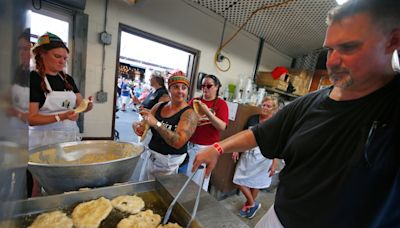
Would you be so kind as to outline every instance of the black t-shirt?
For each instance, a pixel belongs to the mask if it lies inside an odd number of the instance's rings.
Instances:
[[[399,146],[400,96],[400,75],[393,80],[384,87],[362,98],[349,101],[335,101],[329,98],[329,94],[332,88],[327,88],[300,98],[285,107],[273,117],[262,124],[255,126],[253,130],[257,143],[266,158],[283,158],[286,164],[279,177],[280,181],[275,200],[275,210],[283,225],[288,228],[295,227],[400,227],[400,150]]]
[[[158,132],[155,128],[152,131],[153,134],[151,140],[149,144],[149,148],[157,152],[165,155],[170,154],[185,154],[187,151],[187,143],[183,144],[185,145],[178,149],[176,149],[167,144],[160,134]],[[156,112],[155,118],[171,131],[175,131],[182,115],[187,109],[191,109],[191,106],[188,106],[182,109],[174,115],[170,117],[166,118],[161,117],[161,112],[162,108],[169,102],[163,102],[158,108]]]
[[[18,67],[15,73],[13,80],[13,84],[17,84],[23,87],[29,87],[29,73],[30,75],[29,69],[23,69],[25,68],[21,67],[22,66]]]
[[[151,92],[145,99],[142,103],[143,107],[147,109],[151,109],[154,105],[158,103],[160,98],[165,94],[169,95],[168,94],[168,92],[165,87],[160,87],[155,91]]]
[[[247,121],[244,129],[249,129],[249,128],[254,126],[260,123],[259,120],[260,116],[258,113],[257,115],[253,115],[249,117],[248,121]]]
[[[43,105],[45,101],[45,92],[42,90],[41,85],[41,79],[39,74],[35,71],[31,71],[30,76],[30,102],[39,102],[39,107],[40,109]],[[64,80],[60,76],[46,75],[47,78],[52,90],[55,91],[63,91],[67,90],[65,86]],[[79,91],[72,77],[66,74],[66,79],[73,88],[73,92],[75,93],[79,93]]]

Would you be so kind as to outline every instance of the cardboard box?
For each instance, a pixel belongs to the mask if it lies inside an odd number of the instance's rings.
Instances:
[[[282,91],[286,92],[288,87],[288,83],[284,81],[279,81],[276,87],[276,89],[282,90]]]
[[[258,72],[256,78],[256,84],[259,86],[268,86],[274,88],[278,85],[280,81],[283,81],[280,79],[276,79],[276,80],[272,77],[271,72]]]

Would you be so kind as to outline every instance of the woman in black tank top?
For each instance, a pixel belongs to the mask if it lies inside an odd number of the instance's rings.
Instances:
[[[168,80],[168,87],[171,100],[168,102],[156,104],[151,110],[143,110],[139,113],[143,116],[143,121],[133,125],[136,134],[141,136],[146,124],[151,128],[153,135],[149,144],[149,148],[151,152],[150,158],[148,162],[148,179],[152,179],[156,175],[165,175],[177,173],[179,166],[185,159],[187,151],[187,143],[194,132],[197,125],[198,117],[192,108],[188,105],[187,100],[189,85],[189,81],[183,72],[179,71],[172,74]]]

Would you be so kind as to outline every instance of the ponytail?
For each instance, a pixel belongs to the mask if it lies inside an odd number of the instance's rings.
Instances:
[[[40,77],[40,86],[42,90],[45,94],[48,94],[50,92],[45,82],[45,76],[46,78],[45,72],[45,68],[43,63],[43,59],[42,59],[40,54],[37,54],[35,55],[36,69]]]

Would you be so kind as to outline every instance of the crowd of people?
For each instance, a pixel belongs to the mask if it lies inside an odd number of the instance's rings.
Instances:
[[[145,181],[159,176],[180,173],[188,175],[206,166],[201,172],[197,172],[194,181],[200,185],[203,174],[207,177],[202,188],[208,191],[209,177],[222,153],[233,153],[232,158],[238,162],[233,180],[247,200],[238,214],[243,217],[252,218],[261,206],[256,200],[259,190],[269,186],[277,165],[277,159],[284,159],[285,165],[279,176],[280,181],[274,204],[258,223],[256,227],[280,228],[287,227],[399,227],[400,201],[400,144],[398,139],[400,126],[400,68],[398,64],[398,50],[400,46],[400,0],[353,0],[331,10],[328,14],[326,35],[324,45],[328,52],[326,66],[333,85],[297,99],[280,110],[277,99],[268,95],[261,104],[261,113],[250,117],[243,131],[220,142],[220,133],[228,127],[228,107],[226,102],[218,97],[222,84],[215,75],[205,75],[201,81],[201,96],[188,100],[190,81],[184,72],[178,70],[170,73],[165,86],[164,77],[156,73],[151,75],[150,85],[138,83],[134,86],[128,79],[118,78],[118,92],[121,98],[121,110],[125,111],[132,103],[140,106],[139,112],[143,119],[131,125],[138,136],[149,138],[145,142],[148,146],[147,156],[143,164]],[[73,110],[84,101],[72,77],[63,71],[70,51],[63,41],[54,34],[48,32],[39,38],[33,49],[36,69],[30,72],[29,97],[29,106],[18,109],[14,115],[29,124],[29,148],[55,143],[80,140],[79,131],[76,121],[80,115]],[[27,72],[27,57],[21,52],[21,71]],[[19,82],[14,92],[26,92],[27,85]],[[21,51],[30,49],[28,40],[21,38]],[[94,105],[90,101],[84,112],[90,111]]]

